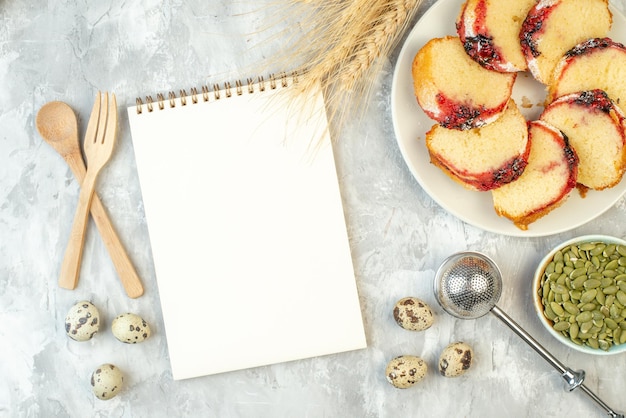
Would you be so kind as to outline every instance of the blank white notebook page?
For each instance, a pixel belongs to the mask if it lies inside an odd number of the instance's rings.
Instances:
[[[144,105],[141,115],[134,106],[127,109],[154,262],[173,377],[183,379],[364,348],[366,343],[344,216],[322,95],[290,97],[268,87],[264,92],[234,94],[203,102],[201,94],[196,104],[189,96],[184,107],[177,98],[172,109],[167,101],[161,111],[155,102],[152,113]],[[321,138],[323,142],[319,149],[311,149]]]

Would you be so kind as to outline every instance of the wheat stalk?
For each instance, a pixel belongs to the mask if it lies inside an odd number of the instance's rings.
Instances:
[[[321,86],[329,111],[329,118],[339,126],[343,123],[345,103],[363,104],[364,111],[377,73],[414,16],[423,0],[276,0],[275,4],[280,11],[276,14],[283,19],[295,19],[302,28],[303,35],[296,39],[290,38],[280,54],[272,62],[279,62],[286,68],[297,69],[300,75],[296,94]]]

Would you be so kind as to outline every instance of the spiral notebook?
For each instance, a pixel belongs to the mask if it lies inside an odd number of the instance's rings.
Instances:
[[[137,104],[127,109],[164,321],[173,378],[177,380],[361,349],[366,346],[361,312],[322,93],[287,95],[285,89],[294,88],[295,77],[282,76],[190,90],[137,100]]]

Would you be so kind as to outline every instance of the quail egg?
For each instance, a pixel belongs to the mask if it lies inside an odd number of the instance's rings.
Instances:
[[[66,316],[65,321],[65,330],[67,335],[74,340],[79,341],[88,341],[98,332],[100,323],[100,315],[98,309],[90,301],[80,301],[71,307]]]
[[[414,297],[406,297],[399,300],[395,305],[393,312],[394,318],[398,325],[405,329],[415,331],[422,331],[431,327],[434,321],[433,313],[430,307],[426,302]]]
[[[108,400],[116,396],[122,388],[124,379],[123,375],[120,369],[115,366],[116,365],[106,363],[98,367],[91,375],[91,384],[93,392],[100,400]]]
[[[457,377],[463,375],[471,366],[473,358],[473,350],[469,345],[463,342],[456,342],[448,345],[442,352],[438,364],[439,372],[442,376],[449,377]]]
[[[137,315],[132,313],[124,313],[115,318],[112,323],[112,333],[119,341],[130,344],[134,344],[142,342],[148,338],[151,334],[151,330],[149,325],[144,319]]]
[[[423,359],[419,357],[410,355],[402,355],[391,360],[386,367],[386,378],[394,387],[402,389],[409,388],[424,378],[427,372],[427,365]]]

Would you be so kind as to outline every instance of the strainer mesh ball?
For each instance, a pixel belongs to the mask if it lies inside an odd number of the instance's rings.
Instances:
[[[464,252],[452,256],[445,260],[439,269],[435,277],[435,296],[444,310],[455,317],[466,319],[472,319],[480,317],[486,314],[495,306],[499,299],[502,291],[502,281],[499,269],[490,259],[482,254],[473,252]]]

